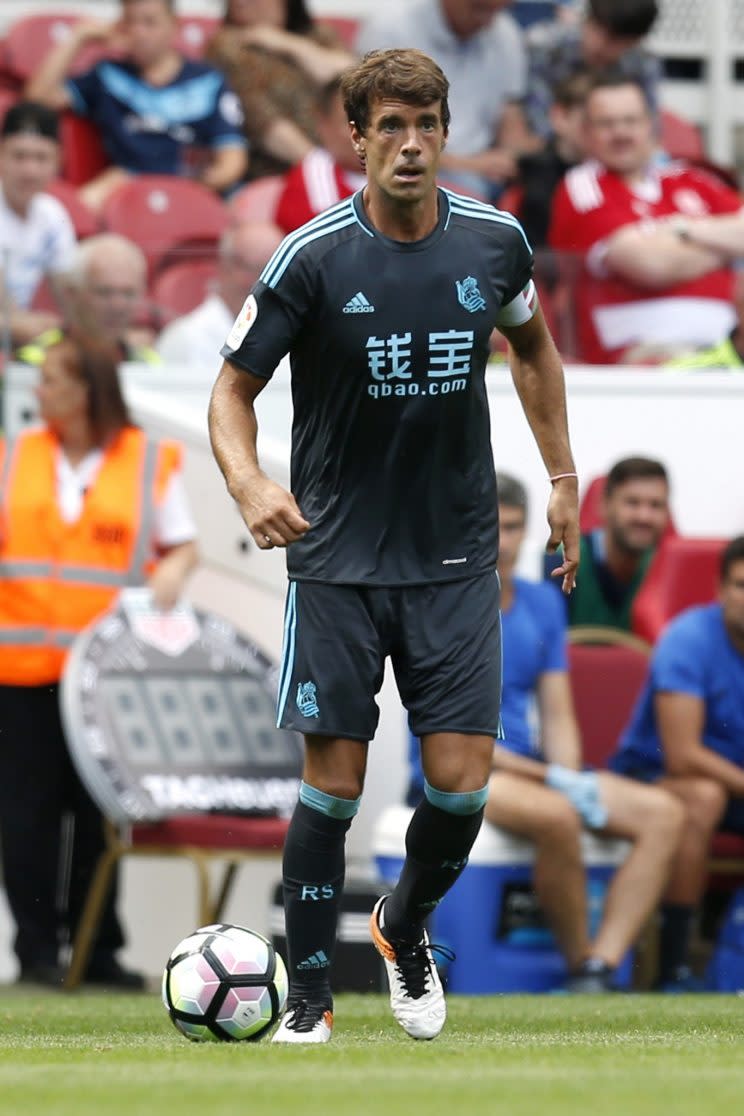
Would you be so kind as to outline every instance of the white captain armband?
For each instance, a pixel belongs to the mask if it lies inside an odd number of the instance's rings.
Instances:
[[[534,281],[530,280],[528,284],[516,298],[501,307],[496,317],[495,326],[519,326],[525,324],[533,318],[538,308],[538,298]]]
[[[237,317],[225,342],[225,346],[232,351],[237,351],[258,317],[258,305],[254,295],[250,294],[245,301],[241,310]]]

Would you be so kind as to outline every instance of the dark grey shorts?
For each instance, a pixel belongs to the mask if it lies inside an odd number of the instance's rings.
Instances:
[[[380,713],[375,698],[382,686],[385,658],[390,657],[401,699],[408,712],[410,729],[418,736],[439,731],[498,736],[501,683],[501,633],[498,578],[495,571],[470,579],[412,587],[378,588],[291,581],[285,611],[284,644],[278,692],[278,726],[307,733],[369,741],[375,733]]]

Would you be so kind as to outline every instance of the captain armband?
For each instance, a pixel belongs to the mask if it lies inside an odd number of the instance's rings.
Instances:
[[[503,305],[497,314],[495,324],[499,326],[513,327],[522,325],[530,321],[534,316],[537,310],[539,302],[534,281],[530,281],[517,297],[507,304]]]

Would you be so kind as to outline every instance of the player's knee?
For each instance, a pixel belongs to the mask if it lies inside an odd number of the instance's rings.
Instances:
[[[719,783],[711,779],[703,778],[687,779],[684,797],[686,811],[686,821],[693,826],[707,830],[715,828],[727,807],[728,795],[726,789]]]
[[[578,847],[582,829],[581,819],[571,803],[562,795],[555,793],[546,798],[535,818],[535,838],[539,843],[552,844],[563,848]]]
[[[649,792],[642,815],[638,820],[637,837],[652,842],[658,850],[677,847],[686,819],[686,812],[683,803],[661,788],[648,788]]]

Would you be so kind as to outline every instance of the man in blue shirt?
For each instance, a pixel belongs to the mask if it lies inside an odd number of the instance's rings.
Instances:
[[[28,86],[28,97],[60,110],[71,109],[78,115],[89,117],[98,128],[112,166],[83,187],[81,195],[90,208],[99,209],[110,192],[133,174],[184,174],[186,149],[207,149],[210,159],[200,173],[201,182],[221,194],[241,180],[247,165],[239,102],[219,72],[206,64],[185,59],[175,47],[176,23],[172,0],[122,0],[122,19],[112,25],[83,21],[75,27],[71,35],[51,51]],[[68,76],[81,47],[93,42],[110,48],[114,57],[100,61],[88,71],[72,78]]]
[[[503,660],[502,721],[504,738],[495,745],[485,818],[494,825],[535,842],[534,887],[572,973],[567,988],[579,992],[598,992],[611,989],[613,973],[662,895],[681,830],[683,813],[670,795],[606,772],[581,772],[581,743],[572,703],[567,664],[565,608],[550,584],[529,582],[513,575],[526,529],[527,494],[523,484],[508,475],[498,474],[500,545],[498,568],[501,584]],[[632,850],[614,878],[607,896],[604,916],[594,939],[589,940],[585,876],[579,844],[583,828],[632,841]],[[410,803],[418,801],[423,787],[417,742],[413,740]],[[538,713],[536,731],[532,715],[534,703]]]
[[[612,763],[615,770],[645,781],[659,781],[685,804],[687,816],[663,909],[660,984],[682,988],[689,984],[688,949],[692,915],[704,892],[710,840],[717,829],[744,834],[744,535],[729,542],[721,557],[719,602],[689,609],[670,622],[655,649],[650,676]]]

